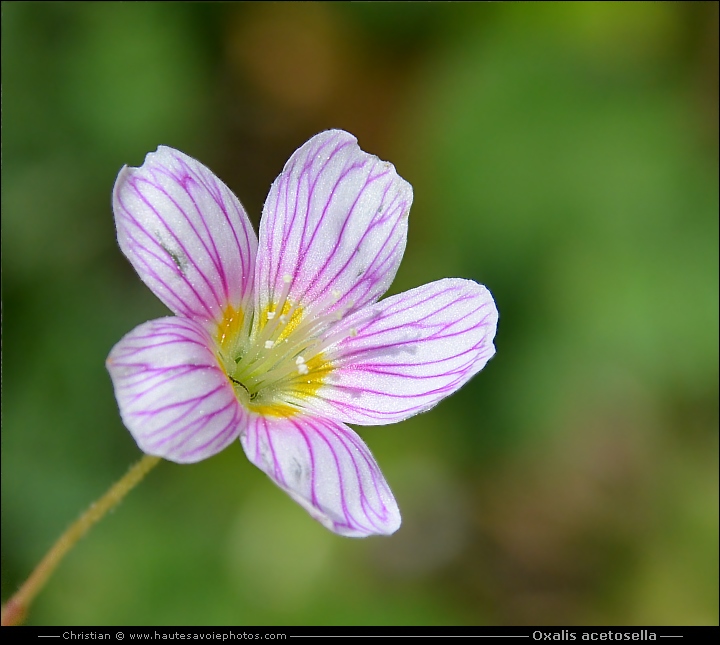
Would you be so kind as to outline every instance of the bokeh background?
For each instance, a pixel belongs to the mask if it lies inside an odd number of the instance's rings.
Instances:
[[[140,456],[120,421],[103,361],[113,344],[134,326],[167,312],[138,279],[116,246],[110,201],[111,187],[122,164],[137,165],[160,143],[177,147],[209,166],[237,193],[256,225],[269,186],[291,153],[312,134],[334,126],[354,132],[363,148],[391,161],[415,188],[408,247],[392,293],[450,275],[476,279],[494,292],[501,315],[495,359],[459,393],[427,413],[394,426],[361,429],[395,493],[405,520],[396,536],[357,541],[337,537],[321,527],[247,462],[238,443],[209,461],[184,467],[164,462],[72,552],[35,602],[30,624],[268,625],[297,624],[718,624],[718,3],[11,3],[2,4],[2,312],[3,316],[2,443],[2,596],[5,601],[64,528]]]

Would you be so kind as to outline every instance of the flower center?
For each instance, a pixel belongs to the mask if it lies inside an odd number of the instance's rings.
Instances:
[[[233,386],[240,401],[248,408],[260,414],[276,416],[291,416],[299,410],[298,401],[315,394],[332,370],[332,364],[323,357],[323,351],[337,340],[330,330],[342,318],[342,313],[318,314],[325,307],[315,307],[310,312],[288,299],[291,277],[284,276],[285,286],[278,301],[271,304],[244,325],[242,314],[233,310],[228,311],[217,332],[220,362]],[[340,294],[331,294],[336,301]]]

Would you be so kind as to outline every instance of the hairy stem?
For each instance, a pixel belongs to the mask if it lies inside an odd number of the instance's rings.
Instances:
[[[22,623],[32,602],[64,557],[77,542],[86,534],[89,529],[122,500],[129,491],[136,486],[153,467],[160,461],[160,457],[145,455],[118,481],[99,499],[88,508],[65,532],[54,544],[20,588],[2,608],[1,626],[18,625]]]

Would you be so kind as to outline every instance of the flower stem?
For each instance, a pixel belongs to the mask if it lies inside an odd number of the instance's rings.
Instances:
[[[122,500],[127,493],[138,484],[149,471],[160,461],[160,457],[145,455],[118,481],[98,500],[89,507],[65,532],[52,547],[20,588],[2,608],[1,626],[21,624],[24,620],[30,605],[69,550],[85,535],[89,529]]]

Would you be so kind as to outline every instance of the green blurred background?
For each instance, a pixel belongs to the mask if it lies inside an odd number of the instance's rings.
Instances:
[[[392,162],[415,189],[407,253],[391,291],[398,292],[445,276],[469,277],[489,286],[501,311],[496,356],[472,382],[430,412],[392,427],[361,429],[398,499],[405,523],[395,536],[361,541],[339,538],[321,527],[247,462],[238,443],[207,462],[184,466],[164,463],[73,551],[36,601],[30,624],[273,624],[718,624],[718,4],[713,3],[9,3],[2,4],[2,265],[3,271],[2,596],[5,601],[64,528],[140,456],[120,421],[103,360],[114,343],[134,326],[167,312],[136,276],[116,246],[110,201],[111,187],[122,164],[137,165],[160,143],[179,148],[209,166],[236,192],[256,225],[267,190],[291,153],[313,133],[336,126],[354,133],[364,149]]]

